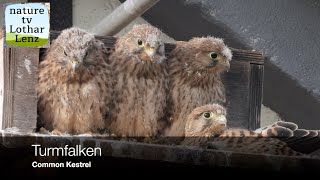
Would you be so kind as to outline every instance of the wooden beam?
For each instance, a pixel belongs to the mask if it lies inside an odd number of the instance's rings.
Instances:
[[[17,127],[22,131],[26,132],[30,132],[36,127],[37,113],[37,98],[36,87],[38,76],[39,52],[39,48],[11,48],[12,52],[11,57],[14,63],[14,73],[12,70],[13,89],[13,122],[12,126]]]
[[[264,66],[260,64],[252,64],[254,63],[250,64],[250,85],[249,102],[250,106],[249,113],[249,129],[254,130],[260,128],[260,123],[261,123],[260,119],[261,115],[261,110],[263,94],[263,90],[264,70]]]
[[[4,48],[3,70],[4,78],[4,97],[3,106],[4,106],[3,110],[3,114],[2,129],[9,127],[12,127],[13,115],[12,108],[12,99],[13,85],[11,75],[12,74],[10,70],[12,69],[10,65],[10,55],[11,49],[9,48]]]
[[[228,126],[234,128],[249,128],[249,110],[251,105],[249,103],[249,97],[250,63],[244,61],[238,60],[231,61],[230,71],[224,74],[223,78],[223,82],[225,86],[226,91],[227,103],[227,112]]]
[[[2,129],[3,125],[3,116],[4,100],[4,45],[3,32],[1,28],[0,37],[0,129]]]
[[[231,48],[233,55],[232,62],[235,61],[247,62],[255,64],[259,64],[263,65],[264,63],[264,57],[261,53],[256,51],[242,50]],[[116,38],[111,36],[102,36],[96,35],[96,39],[97,38],[103,42],[104,42],[107,47],[112,48],[116,40]],[[175,48],[175,44],[167,43],[165,43],[165,48],[166,54],[168,54]],[[60,31],[51,30],[50,36],[51,42],[55,39],[57,38],[60,33]]]
[[[33,130],[36,125],[37,113],[37,96],[35,88],[37,81],[37,72],[39,61],[39,48],[4,48],[4,53],[3,64],[0,64],[4,80],[3,95],[3,106],[2,123],[1,130],[10,127],[15,127],[19,128],[23,132],[29,132]]]

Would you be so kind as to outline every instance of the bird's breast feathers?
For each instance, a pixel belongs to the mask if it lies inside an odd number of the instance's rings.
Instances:
[[[62,95],[60,90],[58,94],[61,97],[63,97],[63,100],[61,101],[64,106],[68,106],[71,104],[76,104],[78,105],[82,103],[85,103],[93,101],[98,101],[100,97],[100,92],[98,87],[93,82],[89,82],[84,84],[75,83],[68,85],[61,89],[65,90],[63,94],[62,92]]]
[[[84,97],[89,97],[91,95],[97,94],[98,87],[96,87],[96,85],[89,83],[86,84],[81,87],[81,92]]]

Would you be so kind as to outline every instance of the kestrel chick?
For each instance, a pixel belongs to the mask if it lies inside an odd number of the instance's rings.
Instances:
[[[185,138],[183,142],[180,144],[187,145],[198,146],[202,146],[203,144],[207,144],[207,142],[215,136],[220,136],[226,129],[226,122],[227,124],[226,115],[226,110],[221,106],[217,104],[210,104],[202,106],[196,108],[190,113],[186,122],[185,131]]]
[[[224,104],[226,101],[225,89],[220,76],[222,72],[229,70],[232,56],[231,50],[225,45],[222,39],[211,37],[194,38],[187,42],[177,42],[176,47],[171,53],[168,60],[169,66],[170,88],[170,101],[169,106],[171,117],[170,121],[171,125],[167,130],[165,134],[167,136],[184,136],[185,124],[188,116],[194,108],[208,104],[216,103],[220,104]]]
[[[226,117],[226,113],[225,109],[221,106],[217,104],[208,104],[210,105],[206,105],[195,108],[192,112],[188,117],[185,128],[185,137],[210,137],[216,135],[220,135],[226,128],[226,124],[227,122]]]
[[[167,66],[165,60],[166,59],[165,55],[164,44],[161,39],[161,31],[153,26],[144,24],[134,26],[132,30],[117,40],[114,51],[110,57],[111,64],[115,78],[115,84],[114,105],[112,109],[112,116],[107,127],[114,133],[119,136],[142,136],[146,137],[155,136],[158,131],[159,122],[163,120],[166,110],[168,89]]]
[[[276,138],[264,137],[262,133],[255,133],[255,132],[243,129],[236,129],[226,130],[226,113],[225,109],[221,106],[216,104],[211,104],[195,108],[189,116],[186,123],[185,132],[186,136],[184,140],[181,144],[183,145],[196,146],[203,146],[214,149],[229,150],[238,152],[251,153],[273,154],[278,155],[292,155],[299,156],[303,154],[290,149],[286,143]]]
[[[97,132],[99,128],[104,128],[104,119],[107,115],[109,102],[111,98],[112,90],[112,86],[110,74],[110,68],[107,62],[107,53],[103,43],[95,39],[94,35],[78,28],[71,28],[63,31],[52,44],[48,50],[44,60],[40,63],[37,89],[38,97],[38,128],[43,127],[48,130],[58,133],[67,133],[71,134],[92,133]]]

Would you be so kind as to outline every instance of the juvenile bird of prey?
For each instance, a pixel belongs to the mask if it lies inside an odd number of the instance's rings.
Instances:
[[[267,137],[263,137],[263,134],[243,129],[232,129],[230,130],[226,129],[226,113],[225,109],[221,106],[217,104],[210,104],[198,107],[193,110],[188,117],[185,128],[185,134],[186,136],[184,140],[181,144],[191,146],[197,146],[223,150],[228,150],[236,152],[267,154],[283,155],[302,156],[303,154],[295,151],[288,147],[286,143],[276,138]]]
[[[104,120],[107,115],[109,102],[112,94],[112,83],[110,75],[110,68],[107,62],[108,55],[103,43],[95,39],[94,35],[78,28],[71,28],[62,31],[60,35],[54,41],[48,50],[44,59],[40,64],[37,88],[38,98],[38,128],[42,127],[57,134],[66,133],[71,134],[96,133],[100,128],[104,128]]]
[[[111,66],[115,77],[114,96],[112,112],[112,116],[109,121],[108,127],[110,131],[118,136],[133,137],[151,137],[157,135],[161,122],[165,116],[168,93],[168,77],[164,45],[161,38],[161,31],[150,25],[142,24],[144,25],[135,25],[132,30],[117,40],[114,50],[110,56]]]
[[[232,56],[231,50],[225,45],[222,39],[211,37],[204,37],[200,38],[194,38],[187,42],[183,42],[181,41],[176,43],[176,48],[171,53],[168,60],[169,67],[170,89],[170,100],[169,106],[171,119],[170,120],[171,126],[169,126],[165,133],[166,136],[184,136],[184,130],[187,118],[193,109],[199,106],[214,103],[225,104],[226,100],[225,88],[220,76],[225,71],[229,70]]]

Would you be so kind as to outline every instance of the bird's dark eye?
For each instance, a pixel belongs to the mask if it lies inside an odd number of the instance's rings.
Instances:
[[[137,39],[139,40],[137,42],[140,47],[143,43],[141,39]]]
[[[216,59],[218,55],[216,54],[218,53],[212,52],[209,54],[210,58],[215,59]]]
[[[211,113],[209,112],[205,112],[204,114],[203,112],[203,117],[207,119],[209,119],[211,117]]]
[[[87,57],[88,53],[88,51],[86,51],[84,57]]]
[[[66,57],[67,55],[67,54],[64,50],[63,52]]]

